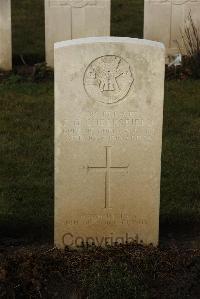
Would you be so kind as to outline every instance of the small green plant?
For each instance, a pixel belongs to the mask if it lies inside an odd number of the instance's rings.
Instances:
[[[42,81],[48,78],[52,78],[53,76],[53,71],[48,67],[47,67],[46,63],[38,63],[34,65],[33,80],[36,81]]]
[[[23,78],[18,74],[13,73],[9,72],[11,73],[6,73],[2,74],[4,75],[4,79],[3,77],[4,80],[0,80],[0,82],[4,84],[5,85],[9,86],[13,86],[17,84],[18,83],[22,82]]]

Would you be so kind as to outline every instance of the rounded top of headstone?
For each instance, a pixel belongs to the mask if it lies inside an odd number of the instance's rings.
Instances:
[[[133,38],[125,37],[113,37],[105,36],[103,37],[92,37],[84,38],[69,40],[64,41],[55,43],[54,46],[55,49],[61,48],[69,46],[85,44],[100,43],[117,43],[134,44],[147,46],[159,48],[164,50],[165,48],[164,44],[160,42],[153,41],[144,39]]]

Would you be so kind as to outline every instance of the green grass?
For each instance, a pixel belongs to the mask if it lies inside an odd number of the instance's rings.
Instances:
[[[111,35],[116,36],[126,36],[136,38],[142,38],[143,36],[143,14],[144,0],[112,0],[111,23]]]
[[[1,137],[0,156],[0,232],[11,233],[21,231],[29,231],[36,228],[40,230],[44,226],[52,228],[53,222],[53,84],[52,79],[42,83],[24,82],[18,82],[18,77],[12,75],[5,83],[0,83],[0,103],[1,107],[0,120],[0,133]],[[199,165],[200,159],[199,155],[200,111],[200,103],[199,99],[200,89],[199,81],[176,81],[166,82],[164,118],[161,193],[161,223],[178,223],[182,224],[199,220],[200,212],[200,169]],[[44,14],[41,0],[12,0],[14,57],[22,55],[29,61],[39,61],[44,58]],[[142,37],[143,23],[143,1],[137,0],[113,0],[112,5],[112,35]],[[45,233],[50,230],[46,228]]]
[[[162,162],[161,200],[161,220],[164,221],[168,220],[171,222],[187,222],[199,220],[200,214],[200,128],[200,86],[199,81],[192,81],[179,81],[166,82],[164,113],[163,149]]]
[[[40,62],[45,60],[45,43],[44,20],[44,0],[12,0],[12,31],[13,53],[14,63],[21,63],[20,56],[24,56],[23,57],[27,63]]]
[[[17,231],[26,226],[30,229],[31,225],[37,227],[41,224],[51,224],[53,213],[53,86],[52,82],[42,84],[24,83],[13,83],[11,79],[6,85],[0,85],[0,102],[2,107],[0,117],[1,152],[0,157],[0,183],[0,206],[2,225],[1,229],[5,229],[6,225],[11,226],[11,230]]]

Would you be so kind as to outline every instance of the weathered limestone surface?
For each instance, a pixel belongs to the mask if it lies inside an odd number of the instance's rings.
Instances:
[[[11,32],[11,1],[9,0],[0,0],[0,69],[7,70],[11,70],[12,68],[12,51]]]
[[[56,42],[73,39],[85,37],[96,36],[110,36],[110,8],[111,4],[110,0],[45,0],[45,24],[46,46],[46,61],[49,66],[53,67],[53,61],[54,43]]]
[[[144,38],[152,40],[159,41],[164,43],[166,47],[166,51],[167,55],[172,55],[180,53],[179,44],[182,51],[184,51],[183,42],[182,44],[181,32],[184,28],[187,23],[187,19],[190,12],[194,23],[198,26],[200,26],[200,0],[145,0],[144,15]]]
[[[55,44],[55,244],[61,248],[67,245],[76,246],[83,242],[95,243],[99,245],[111,244],[136,240],[154,244],[158,244],[159,220],[160,183],[162,128],[164,88],[164,70],[165,58],[163,45],[156,42],[128,38],[106,37],[88,38],[63,42]]]

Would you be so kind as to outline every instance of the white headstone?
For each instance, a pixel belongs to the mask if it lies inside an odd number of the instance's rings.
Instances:
[[[58,247],[71,246],[76,246],[83,242],[93,242],[99,245],[129,242],[135,239],[139,242],[158,244],[159,225],[160,179],[162,129],[164,86],[164,70],[165,58],[163,45],[156,42],[128,38],[106,37],[73,40],[55,44],[55,243]]]
[[[9,0],[0,0],[0,69],[5,70],[11,70],[12,68],[12,51],[11,32],[11,1]]]
[[[181,30],[184,30],[185,25],[190,12],[194,23],[198,26],[200,26],[200,0],[145,0],[144,15],[144,38],[152,40],[159,41],[164,43],[166,47],[166,51],[167,55],[174,55],[180,53],[179,46],[182,52],[184,49],[183,44],[181,36]]]
[[[96,36],[110,36],[110,8],[111,4],[110,0],[45,0],[45,22],[46,56],[46,61],[49,66],[53,67],[54,43],[59,41],[68,40],[85,37]]]

